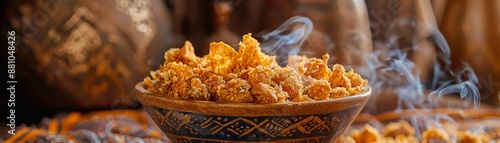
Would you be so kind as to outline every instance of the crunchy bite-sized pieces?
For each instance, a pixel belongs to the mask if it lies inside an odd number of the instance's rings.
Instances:
[[[179,49],[180,48],[173,48],[167,51],[164,56],[165,60],[165,63],[174,62],[181,62],[189,66],[194,67],[198,66],[201,62],[202,59],[196,56],[194,52],[194,48],[190,42],[188,41],[186,41],[183,47]]]
[[[271,56],[267,55],[261,51],[260,44],[257,40],[252,37],[250,33],[245,35],[244,35],[242,40],[239,44],[238,56],[235,68],[234,71],[239,71],[245,69],[249,67],[257,67],[258,65],[267,66],[272,65],[270,64],[276,63],[275,60],[275,56]]]
[[[315,100],[324,100],[329,99],[332,88],[331,90],[330,83],[326,80],[323,79],[319,80],[315,80],[305,87],[304,88],[304,94]]]
[[[187,93],[190,81],[194,76],[192,67],[186,65],[182,63],[170,62],[163,66],[158,70],[151,73],[152,80],[147,78],[144,80],[149,84],[153,86],[147,89],[152,92],[171,97],[176,97],[184,99],[188,99]]]
[[[249,76],[249,72],[253,70],[253,68],[248,68],[250,69],[245,69],[241,70],[237,73],[237,77],[245,80],[248,80]]]
[[[476,133],[472,133],[469,131],[462,131],[457,133],[457,142],[460,143],[488,143],[492,141],[492,137],[487,133],[483,131]]]
[[[338,64],[336,64],[332,67],[332,71],[329,80],[330,83],[332,88],[339,87],[351,88],[352,87],[350,79],[348,78],[346,74],[345,69],[342,65]]]
[[[215,74],[212,74],[202,82],[207,86],[208,92],[212,95],[216,95],[219,86],[227,84],[223,77]]]
[[[154,88],[154,84],[157,82],[151,78],[156,78],[154,77],[153,76],[155,76],[154,72],[151,71],[150,74],[152,77],[148,77],[144,78],[143,80],[144,84],[150,92],[158,93],[159,91],[158,92],[156,88]]]
[[[301,96],[303,92],[303,85],[300,74],[294,69],[290,67],[286,67],[282,68],[276,68],[275,71],[277,75],[278,76],[272,80],[282,86],[283,91],[287,92],[290,100],[293,100],[299,96]]]
[[[299,67],[303,65],[306,70],[304,74],[306,76],[310,76],[314,78],[315,79],[321,79],[328,80],[331,72],[329,68],[328,67],[327,62],[329,58],[329,56],[328,54],[324,54],[322,60],[317,58],[312,58],[304,62],[304,64],[300,64]]]
[[[276,103],[279,101],[277,96],[276,95],[276,89],[271,86],[267,84],[263,83],[258,83],[254,85],[252,85],[251,93],[255,98],[255,103]]]
[[[345,97],[350,95],[346,88],[344,87],[334,87],[336,88],[332,88],[332,92],[330,92],[330,97],[333,98],[338,98]]]
[[[362,78],[359,74],[355,73],[352,69],[348,72],[345,72],[345,68],[342,65],[336,64],[332,67],[332,71],[330,75],[329,80],[334,91],[332,94],[332,97],[343,97],[357,94],[365,90],[365,87],[367,83],[367,81]],[[346,96],[345,91],[347,91],[347,95]]]
[[[284,92],[282,87],[283,86],[281,86],[275,82],[274,81],[278,76],[274,70],[269,67],[261,66],[260,65],[254,68],[249,68],[248,77],[247,81],[252,85],[252,94],[255,96],[256,102],[261,103],[267,103],[284,102],[289,98],[289,94],[285,91]]]
[[[366,143],[379,142],[383,139],[378,130],[371,126],[372,125],[365,124],[361,130],[353,130],[350,135],[357,143]]]
[[[487,132],[492,130],[487,128],[467,127],[462,126],[461,122],[453,122],[443,121],[439,122],[439,127],[434,126],[430,126],[419,136],[419,132],[415,130],[419,128],[414,128],[405,120],[401,120],[398,122],[393,122],[388,124],[381,130],[383,133],[380,138],[374,139],[374,135],[377,135],[376,130],[367,124],[360,130],[352,129],[349,136],[341,138],[337,142],[341,141],[345,141],[347,137],[351,137],[358,143],[370,142],[371,143],[420,143],[418,142],[427,143],[487,143],[498,142],[498,138]],[[452,128],[446,126],[456,126]]]
[[[306,86],[312,83],[312,82],[318,80],[316,79],[315,79],[309,76],[305,76],[305,75],[300,73],[300,71],[296,69],[299,73],[301,77],[301,80],[304,86]]]
[[[357,73],[356,74],[352,68],[350,71],[346,73],[346,75],[350,80],[351,84],[351,88],[348,88],[350,95],[353,95],[361,92],[365,90],[365,86],[367,85],[368,81],[364,79]]]
[[[172,62],[178,62],[182,61],[179,59],[181,58],[180,55],[180,50],[181,52],[180,48],[173,48],[169,49],[167,52],[166,51],[164,55],[165,63]]]
[[[422,133],[422,143],[451,143],[450,137],[449,136],[443,129],[432,126],[430,126],[427,130]]]
[[[305,63],[308,61],[304,61],[304,62],[297,63],[293,65],[290,66],[292,67],[303,77],[302,79],[303,81],[307,79],[304,78],[308,77],[313,78],[309,76],[306,76],[305,74],[307,70],[306,65],[305,67]]]
[[[230,80],[239,78],[239,75],[236,73],[229,73],[231,74],[226,74],[222,77],[224,77],[224,80],[229,81]]]
[[[216,95],[214,95],[214,100],[217,102],[223,102],[242,103],[247,103],[254,102],[254,99],[250,91],[251,87],[251,85],[246,81],[242,79],[236,78],[237,79],[232,79],[230,80],[224,85],[219,86]]]
[[[457,139],[458,143],[482,143],[482,142],[479,137],[478,137],[467,131],[463,132],[458,132],[457,135]]]
[[[204,67],[208,67],[208,70],[212,71],[217,74],[221,74],[222,75],[231,73],[236,61],[235,61],[238,56],[238,53],[230,46],[222,42],[212,42],[211,44],[210,42],[209,54],[204,57],[204,63],[203,61]]]
[[[360,93],[365,90],[365,86],[357,86],[355,87],[347,88],[347,90],[349,94],[350,95],[354,95]]]
[[[283,91],[282,87],[280,86],[275,86],[274,89],[275,89],[276,97],[278,98],[278,102],[287,102],[289,98],[289,96],[287,92]]]
[[[248,82],[252,85],[259,83],[262,83],[272,85],[277,84],[273,81],[273,77],[274,78],[277,76],[273,69],[272,69],[268,67],[259,65],[260,66],[258,66],[254,68],[250,68],[249,72],[248,73]]]
[[[344,87],[334,87],[336,88],[332,88],[330,95],[331,98],[338,98],[345,97],[350,95],[349,91]]]
[[[351,69],[350,71],[346,73],[346,76],[350,79],[351,85],[352,87],[363,86],[363,87],[367,84],[367,80],[363,79],[358,73],[355,73],[354,69]]]
[[[206,101],[210,100],[210,95],[209,93],[206,85],[202,83],[200,79],[198,78],[192,78],[190,82],[191,87],[190,88],[188,91],[189,98],[197,100],[202,100]]]
[[[235,51],[232,47],[222,42],[214,42],[210,43],[209,54],[201,58],[196,56],[192,44],[187,40],[182,48],[175,48],[168,50],[165,54],[165,63],[161,65],[159,69],[151,72],[151,76],[144,79],[144,83],[149,91],[164,96],[185,99],[207,100],[221,102],[228,102],[245,103],[249,102],[260,103],[272,103],[293,101],[294,102],[304,102],[334,98],[344,97],[362,92],[365,88],[367,81],[353,71],[346,72],[342,65],[335,65],[332,70],[328,68],[329,54],[323,55],[322,59],[316,58],[308,58],[305,56],[289,56],[289,65],[285,67],[281,67],[275,59],[277,57],[267,55],[261,51],[260,43],[249,34],[243,36],[242,40],[239,44],[239,50]]]
[[[189,80],[182,80],[182,82],[174,82],[174,83],[171,87],[169,91],[167,91],[167,96],[172,97],[183,99],[191,99],[191,97],[188,92],[191,89]],[[167,89],[162,89],[165,90],[169,90]]]
[[[384,136],[391,137],[395,137],[399,135],[410,136],[414,136],[415,134],[415,130],[407,121],[403,120],[402,120],[398,122],[392,122],[385,126],[383,130],[383,132]]]

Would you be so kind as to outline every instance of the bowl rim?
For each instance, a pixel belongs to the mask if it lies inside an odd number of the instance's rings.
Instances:
[[[143,106],[155,107],[184,112],[192,112],[204,114],[235,116],[240,116],[242,112],[237,113],[235,112],[231,112],[220,110],[223,108],[226,110],[233,110],[244,111],[245,115],[261,116],[268,115],[276,116],[277,115],[305,115],[327,113],[348,109],[357,106],[365,106],[371,95],[372,89],[368,84],[364,91],[355,95],[344,97],[318,101],[308,102],[295,102],[273,103],[267,104],[245,103],[227,103],[211,101],[206,101],[187,99],[182,99],[170,97],[160,96],[145,89],[144,82],[140,82],[135,85],[133,92]],[[304,108],[309,109],[308,112],[304,113]],[[323,108],[325,107],[336,107],[334,108]]]

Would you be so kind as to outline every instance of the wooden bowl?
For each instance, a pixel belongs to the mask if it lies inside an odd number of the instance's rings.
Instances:
[[[143,83],[141,82],[135,86],[134,93],[145,109],[159,127],[172,142],[199,142],[203,141],[214,142],[253,142],[257,141],[276,142],[329,142],[339,137],[354,120],[369,99],[371,92],[371,88],[367,86],[366,90],[359,94],[347,97],[322,101],[306,102],[301,103],[293,102],[286,103],[266,104],[238,103],[219,103],[210,101],[181,100],[164,97],[150,92],[145,89]]]

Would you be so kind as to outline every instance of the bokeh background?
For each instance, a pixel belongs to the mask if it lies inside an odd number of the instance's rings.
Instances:
[[[458,75],[446,76],[450,73],[460,73],[462,67],[467,67],[473,70],[473,76],[469,73],[462,79],[473,81],[479,92],[480,102],[496,108],[500,107],[500,48],[500,1],[492,0],[363,0],[153,0],[147,1],[125,0],[89,1],[79,0],[21,0],[19,1],[2,1],[2,35],[11,30],[16,30],[16,117],[16,124],[36,124],[44,117],[51,117],[59,112],[79,111],[83,112],[114,109],[137,109],[141,107],[130,92],[133,86],[163,62],[163,53],[171,47],[181,47],[186,40],[192,41],[198,56],[202,56],[208,53],[208,42],[213,41],[223,41],[235,46],[243,34],[252,33],[262,41],[261,34],[275,29],[291,17],[298,15],[308,17],[314,25],[314,29],[306,40],[303,54],[313,57],[328,53],[332,56],[331,63],[340,63],[356,69],[368,76],[377,69],[372,68],[368,55],[375,53],[390,56],[397,51],[405,51],[404,57],[418,68],[410,68],[411,77],[417,78],[421,88],[431,91],[438,89],[442,81],[455,81]],[[415,85],[408,77],[394,79],[378,77],[376,84],[385,87],[397,87],[401,85]],[[0,107],[7,107],[8,94],[2,94]],[[7,54],[5,49],[1,59],[6,59]],[[1,115],[7,115],[8,111],[3,110]],[[453,93],[459,98],[459,90]],[[0,122],[7,122],[3,118]]]

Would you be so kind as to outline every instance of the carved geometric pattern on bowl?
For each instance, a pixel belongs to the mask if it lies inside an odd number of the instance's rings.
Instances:
[[[161,115],[157,110],[153,110],[155,114],[159,117],[163,116],[165,118],[160,118],[160,121],[162,125],[166,125],[176,130],[177,131],[179,131],[180,128],[189,123],[192,117],[192,116],[182,113],[180,113],[175,111],[169,110],[168,111],[165,115]],[[161,116],[158,116],[159,115]]]
[[[222,132],[229,132],[240,137],[246,136],[252,133],[256,130],[258,130],[258,132],[273,138],[279,136],[285,137],[300,134],[310,135],[313,131],[320,132],[326,131],[329,132],[338,128],[338,124],[341,120],[337,117],[332,117],[324,116],[322,117],[314,115],[298,117],[294,117],[286,119],[278,117],[271,117],[262,119],[258,119],[253,117],[238,117],[232,120],[228,120],[226,117],[210,116],[206,116],[200,117],[192,114],[179,112],[172,110],[162,110],[167,112],[163,114],[160,111],[152,110],[156,116],[161,125],[169,128],[173,131],[178,131],[184,128],[188,129],[198,128],[201,130],[209,130],[212,135],[223,134],[228,134]],[[194,119],[199,121],[197,125],[192,124]]]

